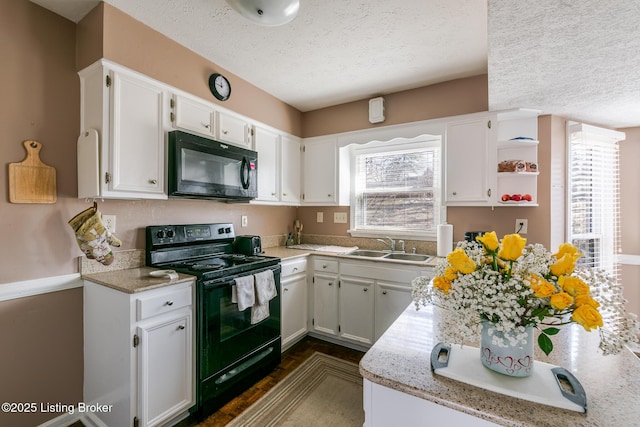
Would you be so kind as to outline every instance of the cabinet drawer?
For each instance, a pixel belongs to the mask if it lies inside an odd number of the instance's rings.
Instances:
[[[281,267],[282,267],[281,276],[282,278],[292,275],[302,273],[306,271],[307,261],[306,257],[305,258],[297,259],[282,262]]]
[[[338,273],[338,265],[339,265],[338,261],[334,261],[322,259],[315,259],[314,262],[314,269],[315,271],[331,273]]]
[[[192,291],[190,287],[171,291],[146,297],[142,296],[136,300],[136,314],[137,320],[141,320],[181,308],[190,306],[192,303]]]

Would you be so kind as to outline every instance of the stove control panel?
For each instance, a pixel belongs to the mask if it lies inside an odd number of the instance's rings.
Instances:
[[[191,243],[223,241],[235,238],[233,224],[227,223],[215,223],[213,224],[166,225],[156,226],[150,226],[146,227],[146,237],[147,249],[174,245]]]

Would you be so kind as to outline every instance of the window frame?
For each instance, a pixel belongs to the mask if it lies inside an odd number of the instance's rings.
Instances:
[[[350,168],[353,172],[350,184],[351,188],[350,195],[350,228],[347,232],[354,237],[361,237],[376,238],[389,236],[414,240],[437,241],[437,226],[441,221],[442,214],[446,215],[442,199],[443,176],[443,136],[439,134],[425,134],[410,138],[396,138],[386,141],[376,140],[350,148]],[[436,152],[435,158],[437,162],[434,174],[434,184],[433,188],[435,204],[434,209],[434,230],[419,231],[410,229],[393,229],[357,228],[357,214],[356,210],[358,205],[356,189],[357,174],[356,161],[358,155],[374,154],[378,153],[409,151],[434,148]]]

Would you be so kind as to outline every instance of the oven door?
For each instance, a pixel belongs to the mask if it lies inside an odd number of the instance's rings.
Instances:
[[[249,200],[257,197],[257,152],[249,150],[179,131],[174,131],[169,133],[168,187],[170,196],[198,198],[223,199],[234,199]]]
[[[204,380],[214,375],[218,375],[232,365],[266,344],[278,338],[281,330],[280,317],[280,266],[272,267],[278,295],[269,302],[269,310],[270,314],[268,318],[256,324],[251,324],[251,307],[243,311],[238,311],[238,305],[231,302],[231,287],[235,283],[233,278],[253,274],[267,269],[258,270],[238,276],[229,277],[201,284],[201,297],[199,303],[200,329],[199,333],[200,371],[200,379]]]

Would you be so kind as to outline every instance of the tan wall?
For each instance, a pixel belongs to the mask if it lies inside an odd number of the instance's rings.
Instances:
[[[353,102],[304,113],[302,117],[303,137],[310,137],[379,127],[484,111],[488,111],[488,91],[487,74],[473,77],[455,80],[411,90],[385,95],[385,121],[377,124],[371,124],[368,120],[368,99]]]
[[[640,157],[640,128],[623,129],[626,133],[626,140],[620,143],[620,166],[621,174],[620,178],[621,200],[621,243],[622,253],[626,255],[634,255],[640,258],[640,223],[639,219],[640,205],[640,169],[637,164]],[[628,300],[628,310],[640,315],[640,265],[622,265],[621,274],[625,296]]]

